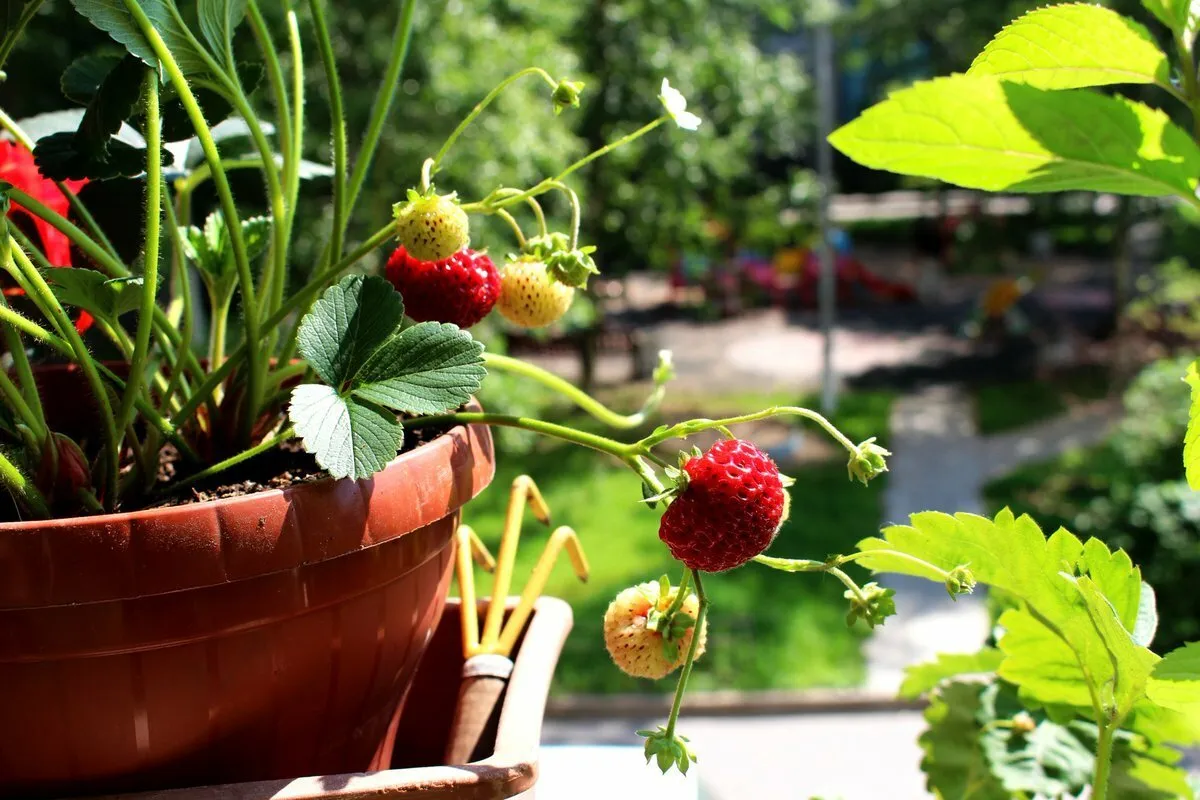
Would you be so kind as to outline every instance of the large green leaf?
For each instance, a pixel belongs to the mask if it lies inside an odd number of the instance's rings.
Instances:
[[[297,335],[298,349],[301,355],[327,384],[339,388],[353,377],[373,353],[393,335],[403,319],[404,307],[400,294],[383,278],[375,276],[350,275],[325,291],[302,321]]]
[[[1200,361],[1196,361],[1190,365],[1185,379],[1191,388],[1191,401],[1183,453],[1183,457],[1187,481],[1191,489],[1200,491]]]
[[[407,328],[381,346],[364,366],[356,377],[354,395],[395,410],[416,413],[437,413],[456,408],[465,402],[477,391],[486,372],[482,359],[483,346],[453,324],[425,322]]]
[[[1088,670],[1088,678],[1099,687],[1101,703],[1108,707],[1110,696],[1118,715],[1122,718],[1131,711],[1135,703],[1145,695],[1147,683],[1159,657],[1133,640],[1130,630],[1123,625],[1114,608],[1090,577],[1068,578],[1077,587],[1085,615],[1102,647],[1093,647],[1093,638],[1071,633],[1069,641]]]
[[[1090,709],[1091,695],[1087,678],[1082,670],[1078,657],[1066,641],[1027,611],[1009,609],[999,618],[999,626],[1005,631],[998,644],[1006,657],[997,671],[1000,677],[1020,687],[1023,698],[1036,703],[1067,706],[1079,709]]]
[[[977,652],[970,653],[939,654],[935,660],[911,666],[905,670],[905,678],[898,692],[900,698],[913,699],[932,690],[948,679],[970,674],[993,673],[999,666],[1004,657],[1002,652],[993,648],[984,648]]]
[[[307,450],[315,456],[319,464],[335,478],[367,478],[384,467],[393,458],[403,442],[403,429],[393,412],[349,396],[340,395],[334,387],[306,383],[293,389],[289,414]]]
[[[214,53],[222,54],[226,52],[227,44],[232,40],[234,32],[244,16],[246,9],[246,0],[198,0],[197,7],[202,34]]]
[[[107,76],[122,60],[121,56],[108,53],[95,53],[82,56],[72,61],[64,72],[61,79],[61,88],[65,96],[82,105],[88,105]]]
[[[1200,149],[1188,134],[1173,124],[1164,113],[1127,99],[1081,90],[1049,91],[987,75],[945,77],[898,91],[831,135],[830,142],[850,158],[868,167],[943,180],[965,187],[994,191],[1039,192],[1085,190],[1149,196],[1174,195],[1192,197],[1200,167]]]
[[[1147,688],[1147,693],[1151,700],[1161,706],[1185,713],[1200,715],[1200,642],[1194,642],[1170,652],[1155,666],[1152,677]]]
[[[1170,61],[1143,26],[1109,9],[1090,4],[1072,3],[1044,7],[1030,12],[1004,28],[985,48],[968,70],[968,76],[992,75],[1046,89],[1065,89],[1114,84],[1157,84],[1173,92]]]
[[[96,27],[102,30],[148,66],[159,68],[159,60],[134,17],[126,7],[124,0],[71,0],[76,10]],[[172,0],[137,0],[139,5],[174,57],[184,74],[201,74],[208,71],[208,65],[197,47],[189,36]]]
[[[979,726],[975,718],[980,709],[980,695],[984,687],[978,684],[953,681],[934,696],[924,713],[929,728],[919,737],[918,742],[924,754],[921,764],[929,790],[943,800],[1010,800],[1010,795],[991,772],[979,742]]]

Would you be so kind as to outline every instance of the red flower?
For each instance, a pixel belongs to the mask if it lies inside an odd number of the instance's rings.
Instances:
[[[18,143],[7,140],[0,140],[0,181],[6,181],[37,200],[55,212],[66,217],[69,211],[69,199],[55,182],[41,175],[35,163],[33,153]],[[50,224],[14,201],[10,206],[9,218],[21,213],[32,223],[41,241],[42,249],[49,263],[58,267],[71,267],[70,239]],[[87,180],[70,180],[62,183],[70,193],[76,193],[87,184]],[[92,316],[83,311],[75,326],[82,332],[92,325]],[[5,294],[22,294],[21,289],[7,289]]]

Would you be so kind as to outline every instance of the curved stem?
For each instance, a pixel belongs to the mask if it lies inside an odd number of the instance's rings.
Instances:
[[[277,133],[281,150],[286,156],[291,153],[293,132],[292,127],[290,103],[278,53],[256,0],[249,0],[247,4],[247,14],[252,32],[266,65],[266,72],[271,88],[272,98],[276,109]],[[288,167],[293,165],[285,164],[285,173],[289,172]]]
[[[508,212],[502,209],[497,209],[496,214],[506,221],[514,233],[519,245],[522,250],[526,247],[526,239],[519,225],[513,216]]]
[[[105,507],[110,510],[114,507],[119,481],[121,436],[115,424],[115,418],[108,394],[89,351],[66,313],[48,285],[22,250],[16,246],[15,240],[9,240],[15,260],[24,273],[27,280],[40,305],[44,307],[61,329],[75,361],[79,366],[99,409],[103,439],[105,443],[106,457]]]
[[[0,45],[0,68],[6,62],[16,44],[20,39],[24,29],[37,13],[45,0],[34,0],[26,5],[16,23],[7,33]]]
[[[175,394],[183,385],[185,353],[190,351],[194,327],[194,302],[191,278],[184,252],[184,246],[180,229],[180,218],[186,218],[185,211],[190,210],[190,196],[179,193],[175,201],[179,206],[179,213],[175,211],[174,204],[169,201],[164,204],[172,246],[172,264],[175,277],[178,282],[177,291],[182,300],[182,326],[180,332],[180,343],[173,360],[168,384],[161,401],[162,407],[169,410]]]
[[[124,0],[125,7],[132,16],[161,63],[162,67],[183,104],[212,171],[212,175],[230,238],[238,271],[246,339],[256,345],[247,349],[248,379],[245,401],[246,409],[241,416],[242,436],[247,437],[254,424],[263,382],[263,360],[257,346],[259,342],[260,322],[258,304],[246,246],[237,209],[227,177],[222,166],[218,149],[192,90],[169,49],[137,0]]]
[[[639,411],[630,415],[621,415],[611,410],[579,388],[555,374],[522,360],[502,355],[485,352],[483,356],[485,365],[490,368],[532,379],[567,398],[581,409],[610,427],[620,429],[633,429],[645,424],[661,403],[666,391],[666,384],[658,385]]]
[[[1,326],[8,349],[13,359],[14,368],[26,403],[37,418],[38,425],[33,428],[36,430],[47,430],[44,412],[31,365],[25,350],[24,344],[16,327],[9,325]],[[0,293],[0,307],[8,309],[7,299]]]
[[[531,418],[499,414],[472,412],[462,412],[422,417],[406,422],[406,427],[420,427],[436,425],[478,424],[519,428],[573,443],[612,455],[624,461],[638,453],[630,446],[608,438],[580,431],[567,427]]]
[[[577,249],[580,229],[581,225],[581,216],[582,210],[580,200],[576,192],[560,180],[555,180],[551,186],[567,195],[572,214],[570,247],[572,250]]]
[[[677,722],[686,688],[696,657],[703,627],[707,614],[709,602],[703,586],[699,571],[691,570],[692,579],[694,583],[699,603],[697,616],[686,660],[683,666],[677,685],[671,711],[667,723],[665,737],[668,741],[673,740]]]
[[[347,192],[347,208],[353,209],[373,158],[398,87],[407,55],[411,37],[416,0],[405,0],[393,36],[390,57],[373,104],[369,120],[354,166]]]
[[[430,174],[435,174],[442,161],[455,142],[464,131],[503,90],[516,81],[528,75],[538,75],[546,81],[552,90],[557,87],[557,82],[543,69],[536,67],[529,67],[511,75],[496,86],[475,106],[449,136],[432,159]]]
[[[44,420],[27,402],[20,389],[8,376],[6,371],[0,369],[0,394],[12,409],[18,419],[29,428],[37,439],[44,444],[48,440],[49,432]]]
[[[693,420],[677,424],[648,436],[640,442],[645,446],[652,447],[669,439],[684,438],[701,431],[755,421],[777,416],[798,416],[813,421],[821,427],[834,439],[852,454],[859,454],[858,447],[836,428],[829,420],[819,413],[806,408],[789,406],[777,406],[749,414],[717,420]]]
[[[333,194],[333,220],[329,250],[331,259],[339,257],[342,251],[346,220],[347,140],[341,86],[337,71],[336,61],[324,13],[322,0],[308,0],[329,92],[334,161]]]
[[[159,256],[161,237],[162,199],[161,126],[159,100],[159,84],[157,70],[147,69],[143,90],[145,99],[146,175],[146,209],[143,286],[137,327],[126,387],[122,397],[116,421],[117,430],[123,430],[131,423],[134,398],[141,389],[150,342],[157,297]]]

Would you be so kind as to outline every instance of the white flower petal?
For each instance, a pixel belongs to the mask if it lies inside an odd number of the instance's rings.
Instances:
[[[664,78],[661,89],[660,99],[669,115],[674,116],[685,111],[687,104],[686,100],[679,91],[670,86],[668,79]]]
[[[682,111],[674,115],[674,119],[677,125],[682,129],[690,131],[694,131],[698,129],[702,121],[700,117],[690,112]]]

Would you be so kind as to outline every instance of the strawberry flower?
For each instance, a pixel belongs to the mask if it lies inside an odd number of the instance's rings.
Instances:
[[[679,91],[670,86],[668,78],[664,78],[661,87],[659,98],[667,112],[679,127],[684,130],[693,131],[697,130],[702,121],[700,117],[686,110],[687,106],[687,101]]]

